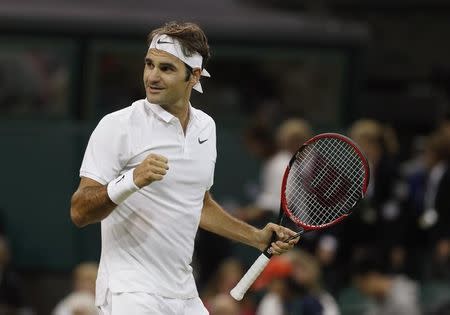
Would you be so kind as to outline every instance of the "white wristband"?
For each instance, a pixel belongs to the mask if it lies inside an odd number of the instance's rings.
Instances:
[[[134,168],[121,175],[117,178],[111,181],[107,186],[107,192],[109,197],[116,205],[120,204],[132,194],[140,188],[134,183],[133,174]]]

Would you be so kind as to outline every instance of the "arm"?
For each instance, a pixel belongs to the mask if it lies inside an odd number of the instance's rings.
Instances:
[[[94,180],[86,177],[82,177],[78,188],[71,198],[71,207],[70,212],[72,221],[77,227],[81,227],[98,222],[107,217],[114,209],[117,205],[112,202],[107,193],[107,185],[103,185]]]
[[[230,239],[236,241],[255,247],[262,251],[269,245],[273,232],[275,232],[279,240],[272,243],[272,247],[274,254],[280,254],[292,248],[298,242],[299,238],[286,242],[282,242],[296,233],[286,228],[269,222],[262,230],[258,229],[230,215],[215,202],[209,192],[205,192],[204,203],[201,216],[200,225],[201,228]]]
[[[111,190],[108,194],[108,185],[103,185],[94,180],[82,176],[78,189],[73,195],[71,201],[71,207],[70,211],[72,220],[77,227],[83,227],[89,224],[97,223],[108,216],[120,202],[114,203],[110,196]],[[156,181],[162,180],[168,169],[167,160],[164,156],[151,154],[135,168],[133,172],[133,181],[135,186],[139,189]],[[112,181],[118,184],[121,180],[116,179]]]

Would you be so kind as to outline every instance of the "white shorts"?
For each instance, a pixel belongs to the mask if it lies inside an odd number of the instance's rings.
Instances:
[[[108,292],[105,304],[99,308],[99,315],[122,315],[126,314],[147,315],[208,315],[209,313],[201,301],[198,297],[190,299],[181,299],[167,298],[143,292],[121,293],[114,293]]]

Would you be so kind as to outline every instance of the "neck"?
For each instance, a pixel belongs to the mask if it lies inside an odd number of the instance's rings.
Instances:
[[[172,114],[179,119],[179,120],[184,132],[186,131],[187,126],[189,119],[189,104],[186,105],[186,106],[173,113]]]
[[[189,86],[186,87],[186,92],[184,97],[180,100],[182,102],[182,106],[177,107],[174,109],[176,109],[175,113],[171,113],[178,118],[185,134],[189,120],[189,114],[190,102],[189,102],[192,90],[192,86],[187,85]]]
[[[159,105],[162,107],[168,112],[172,114],[174,116],[178,118],[182,127],[184,132],[186,131],[187,126],[189,119],[189,102],[187,102],[182,106],[171,106]]]

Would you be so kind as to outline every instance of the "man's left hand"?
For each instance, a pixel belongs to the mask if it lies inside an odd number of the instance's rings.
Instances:
[[[271,243],[271,249],[273,255],[279,255],[293,248],[295,244],[297,244],[300,238],[300,237],[287,241],[291,237],[297,233],[285,227],[272,223],[268,223],[263,229],[258,231],[258,236],[257,234],[258,242],[257,240],[258,245],[257,247],[263,252],[269,244],[272,238],[272,234],[275,232],[277,236],[277,240]]]

